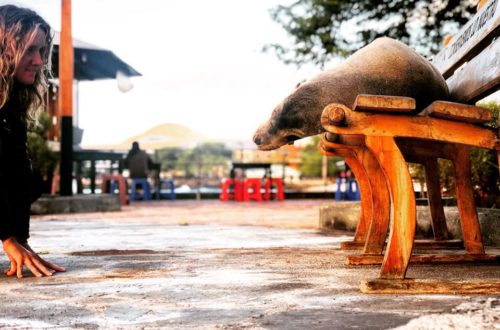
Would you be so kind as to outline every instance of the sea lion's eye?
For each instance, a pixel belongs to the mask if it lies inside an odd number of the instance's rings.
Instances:
[[[300,137],[296,135],[289,135],[285,137],[286,141],[288,142],[292,142],[300,139]]]

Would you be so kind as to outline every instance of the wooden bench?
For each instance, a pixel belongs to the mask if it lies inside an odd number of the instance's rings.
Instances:
[[[500,9],[499,0],[491,0],[479,11],[435,58],[433,62],[447,80],[453,101],[461,102],[436,101],[417,116],[410,114],[415,110],[412,99],[386,96],[359,95],[353,110],[341,104],[331,104],[324,109],[321,122],[327,132],[322,139],[322,148],[326,154],[336,154],[344,157],[360,182],[362,213],[354,241],[365,244],[363,254],[348,258],[348,264],[382,264],[380,278],[362,283],[362,291],[371,293],[390,292],[396,293],[455,292],[460,288],[466,293],[500,293],[500,281],[458,283],[433,281],[404,280],[409,262],[500,262],[499,256],[485,254],[470,179],[470,147],[476,147],[496,150],[500,163],[500,145],[498,133],[481,125],[491,119],[489,111],[470,105],[500,88],[500,37]],[[446,225],[440,197],[436,158],[450,159],[454,163],[457,197],[466,254],[439,254],[413,255],[416,218],[416,208],[413,188],[406,161],[424,164],[432,213],[435,241],[447,241]],[[389,223],[389,203],[392,216],[387,247],[382,257],[382,253]]]
[[[361,214],[353,241],[341,243],[341,249],[348,250],[355,250],[362,249],[365,255],[381,255],[384,247],[388,229],[390,208],[390,198],[384,174],[376,159],[366,147],[364,141],[364,136],[358,135],[332,136],[331,132],[322,136],[322,153],[328,156],[342,156],[357,178],[361,193]],[[415,248],[420,249],[429,249],[434,250],[444,248],[453,248],[458,249],[463,248],[463,243],[458,240],[448,240],[448,233],[439,188],[437,167],[432,160],[425,161],[413,159],[412,162],[423,163],[426,168],[427,183],[431,208],[432,228],[434,235],[434,240],[420,240],[415,242]],[[347,257],[346,264],[351,265],[360,264],[359,257]],[[342,141],[333,142],[337,138]]]

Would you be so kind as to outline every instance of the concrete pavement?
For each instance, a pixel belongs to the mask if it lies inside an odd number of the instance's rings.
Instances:
[[[350,268],[343,265],[346,252],[337,250],[341,241],[351,238],[352,233],[340,231],[321,231],[317,230],[319,206],[325,201],[315,200],[257,203],[224,203],[212,201],[138,202],[126,207],[120,212],[37,216],[33,218],[30,243],[49,260],[67,268],[67,272],[39,279],[27,275],[21,280],[0,275],[0,328],[80,328],[159,329],[387,329],[399,326],[417,329],[410,321],[430,325],[474,322],[474,329],[487,329],[497,324],[500,313],[499,297],[476,297],[445,295],[365,295],[358,291],[360,280],[377,277],[379,267]],[[464,265],[430,266],[412,264],[407,275],[418,278],[467,278],[500,279],[499,265],[468,266]],[[0,264],[7,268],[7,259],[2,255]]]

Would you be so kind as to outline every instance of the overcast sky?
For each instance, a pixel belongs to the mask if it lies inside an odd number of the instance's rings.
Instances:
[[[280,26],[271,20],[268,10],[278,4],[287,4],[292,0],[191,0],[142,0],[72,0],[73,37],[109,49],[144,75],[132,80],[134,87],[129,93],[122,93],[117,88],[116,81],[84,82],[79,83],[79,109],[78,124],[85,130],[83,145],[119,143],[129,137],[161,123],[176,123],[185,125],[200,131],[208,137],[236,139],[242,141],[249,141],[258,125],[267,119],[275,105],[292,91],[296,83],[317,73],[317,69],[312,67],[299,70],[293,66],[287,66],[278,61],[274,54],[261,53],[262,46],[267,43],[287,41],[287,36]],[[61,0],[15,0],[9,2],[34,9],[50,23],[54,29],[60,30],[60,10]]]

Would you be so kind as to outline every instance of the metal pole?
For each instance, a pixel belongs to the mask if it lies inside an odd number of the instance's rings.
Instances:
[[[324,187],[324,192],[328,191],[327,190],[327,183],[328,171],[328,160],[326,155],[323,155],[322,158],[322,176]]]
[[[72,181],[73,125],[72,121],[73,107],[73,79],[74,73],[72,36],[71,25],[71,0],[62,0],[61,13],[61,28],[59,54],[59,84],[61,119],[60,163],[60,194],[63,196],[72,196]]]
[[[202,164],[201,157],[199,154],[199,152],[197,152],[197,185],[196,200],[199,201],[201,200],[201,176]]]

